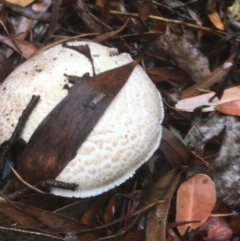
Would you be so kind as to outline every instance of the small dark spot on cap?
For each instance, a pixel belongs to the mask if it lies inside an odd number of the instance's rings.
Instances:
[[[207,184],[208,182],[207,178],[206,180],[205,178],[203,181],[203,184]]]

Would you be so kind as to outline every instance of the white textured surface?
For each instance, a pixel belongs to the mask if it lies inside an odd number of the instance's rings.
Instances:
[[[79,150],[75,157],[58,176],[57,179],[66,182],[73,182],[79,185],[78,190],[73,192],[55,188],[51,190],[56,195],[83,197],[96,195],[108,190],[121,183],[134,174],[135,170],[148,160],[159,145],[161,134],[161,124],[163,117],[163,109],[161,97],[154,85],[139,65],[134,70],[128,81],[111,104]],[[73,50],[68,49],[57,46],[27,61],[11,74],[8,78],[0,87],[0,102],[5,104],[0,106],[0,143],[9,138],[13,130],[22,111],[29,101],[33,94],[41,96],[41,101],[31,115],[30,119],[27,123],[22,136],[24,140],[28,141],[33,132],[42,120],[50,111],[68,92],[63,87],[67,82],[67,78],[63,76],[65,74],[81,76],[87,72],[91,72],[91,64],[87,58]],[[95,71],[98,73],[123,65],[131,61],[130,55],[124,53],[117,56],[110,56],[111,49],[107,48],[95,43],[82,41],[75,44],[89,44],[94,61]]]

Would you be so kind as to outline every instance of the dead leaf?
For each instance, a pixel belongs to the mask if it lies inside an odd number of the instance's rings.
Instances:
[[[146,226],[147,226],[146,231],[145,229],[146,235],[146,241],[152,240],[157,238],[158,241],[165,240],[166,227],[167,223],[167,217],[172,197],[174,191],[178,185],[180,179],[181,173],[176,171],[176,169],[171,169],[173,170],[168,171],[165,175],[160,177],[149,189],[144,197],[144,199],[139,205],[134,216],[128,218],[127,225],[118,231],[118,235],[125,233],[132,228],[143,214],[148,210],[148,218]]]
[[[116,198],[117,197],[113,196],[108,200],[108,202],[106,206],[106,210],[105,208],[103,217],[104,223],[111,223],[109,222],[113,221],[115,213]]]
[[[197,174],[182,183],[178,190],[177,194],[176,211],[176,222],[192,221],[193,223],[186,224],[184,225],[178,226],[178,231],[182,236],[187,231],[198,228],[201,224],[205,222],[210,215],[213,208],[215,204],[216,198],[216,192],[214,183],[208,175],[202,174]]]
[[[216,12],[218,11],[214,11],[210,13],[208,13],[208,16],[210,20],[216,28],[220,30],[224,30],[224,26],[222,22],[218,13]]]
[[[215,92],[210,92],[206,94],[198,95],[196,96],[183,99],[180,100],[176,103],[175,108],[182,111],[191,112],[195,110],[197,108],[203,106],[207,106],[202,109],[201,110],[205,112],[212,111],[214,111],[216,106],[229,102],[233,101],[237,101],[240,97],[240,85],[225,89],[222,96],[220,100],[216,97],[211,102],[210,100],[215,94]]]
[[[13,226],[2,226],[1,224],[0,228],[1,238],[2,240],[21,241],[32,241],[30,240],[39,241],[61,241],[63,240],[63,236],[61,235],[48,233],[36,231],[20,228],[20,229]],[[83,240],[81,241],[86,241],[84,240]]]
[[[224,24],[223,24],[221,19],[218,13],[218,10],[217,1],[208,1],[207,3],[207,7],[208,17],[209,19],[216,28],[220,30],[224,30]]]
[[[233,67],[233,63],[236,53],[234,53],[220,66],[214,70],[211,74],[208,75],[203,77],[204,78],[199,79],[197,83],[182,91],[181,98],[182,99],[190,97],[195,96],[200,93],[202,92],[200,91],[206,90],[214,84],[218,82],[223,81],[224,79],[232,68]]]
[[[166,233],[167,219],[170,206],[172,197],[178,185],[181,175],[181,173],[173,169],[168,172],[155,183],[151,188],[146,198],[145,204],[159,202],[157,205],[148,212],[146,223],[146,241],[166,241]]]
[[[0,36],[0,42],[1,42],[7,45],[12,48],[21,55],[25,58],[27,59],[32,56],[37,49],[37,47],[32,43],[28,41],[23,40],[14,38],[12,37],[10,40],[8,37],[1,35]]]
[[[30,4],[34,2],[36,0],[6,0],[6,2],[10,3],[23,7],[25,7]]]
[[[188,147],[185,146],[174,134],[170,132],[167,128],[163,127],[163,134],[162,139],[160,145],[160,149],[162,153],[171,165],[172,167],[176,167],[185,164],[185,166],[188,162],[191,155],[190,154]]]
[[[89,229],[89,226],[83,224],[77,221],[70,218],[65,217],[58,214],[54,213],[38,208],[14,202],[8,201],[10,200],[1,199],[0,212],[16,222],[15,228],[16,227],[23,230],[27,227],[28,228],[34,228],[41,231],[43,233],[49,233],[56,234],[60,233],[79,232]],[[95,232],[91,231],[93,232],[87,233],[81,233],[81,240],[96,240],[99,235]],[[19,227],[16,225],[20,225]]]
[[[240,116],[240,99],[232,101],[217,105],[215,109],[221,113],[230,115],[239,116]]]
[[[183,83],[188,85],[192,83],[191,77],[183,71],[175,67],[171,67],[165,66],[163,67],[148,67],[146,68],[147,72],[151,77],[154,83],[158,83],[162,81],[173,81],[179,83]]]
[[[85,208],[85,212],[81,215],[80,222],[87,225],[93,225],[95,219],[97,214],[101,208],[105,206],[107,202],[110,197],[110,195],[108,192],[99,196],[90,206],[91,207]]]

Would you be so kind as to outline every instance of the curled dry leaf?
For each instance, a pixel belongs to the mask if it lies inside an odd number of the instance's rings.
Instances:
[[[234,101],[232,101],[217,105],[216,108],[216,110],[224,114],[232,115],[236,116],[240,116],[240,99]]]
[[[198,228],[201,224],[205,222],[210,215],[213,208],[215,204],[216,198],[216,194],[214,182],[212,181],[210,177],[204,174],[197,174],[186,181],[182,183],[178,190],[177,194],[176,213],[176,222],[183,222],[187,221],[192,222],[184,225],[178,226],[178,232],[182,235],[187,231]]]
[[[210,102],[211,98],[215,95],[215,92],[210,92],[206,94],[198,95],[196,96],[183,99],[180,100],[176,103],[175,108],[182,111],[192,112],[195,109],[202,106],[207,106],[202,109],[202,111],[206,112],[210,111],[214,111],[216,106],[220,105],[224,103],[231,102],[239,100],[240,92],[240,85],[225,89],[221,98],[220,100],[216,97],[211,101]]]
[[[187,98],[190,97],[195,96],[200,93],[201,93],[202,90],[208,90],[212,85],[216,83],[224,80],[233,68],[233,64],[235,56],[235,53],[233,53],[224,63],[214,70],[211,74],[207,75],[202,78],[195,84],[182,91],[181,95],[181,99]]]

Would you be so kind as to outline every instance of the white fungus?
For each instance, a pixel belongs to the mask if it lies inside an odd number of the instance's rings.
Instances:
[[[160,142],[162,129],[161,124],[164,116],[161,96],[151,80],[141,67],[137,66],[123,87],[109,106],[85,141],[78,150],[76,155],[58,175],[55,180],[79,184],[77,190],[73,191],[56,188],[50,189],[53,194],[70,197],[85,197],[97,195],[109,190],[115,186],[119,185],[132,176],[137,169],[150,158],[158,147]],[[63,74],[81,76],[87,73],[92,74],[92,67],[88,58],[74,50],[57,45],[26,61],[12,72],[0,86],[0,143],[8,140],[16,125],[19,117],[33,95],[40,95],[40,101],[29,117],[21,136],[27,142],[43,118],[67,95],[68,91],[64,86],[70,84]],[[125,53],[118,55],[112,55],[112,49],[90,41],[69,42],[68,45],[89,45],[96,74],[121,66],[132,61],[131,57]]]

